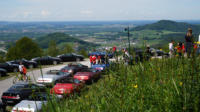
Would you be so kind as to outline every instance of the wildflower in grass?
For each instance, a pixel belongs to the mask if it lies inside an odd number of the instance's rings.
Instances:
[[[135,86],[133,83],[132,87],[133,85],[133,88],[138,88],[138,87],[137,83]]]
[[[184,84],[181,82],[178,84],[181,86]]]
[[[88,98],[88,95],[85,95],[85,98]]]

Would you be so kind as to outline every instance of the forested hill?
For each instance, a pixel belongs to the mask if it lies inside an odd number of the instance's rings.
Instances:
[[[59,47],[60,44],[69,43],[74,43],[79,44],[80,47],[88,47],[86,48],[97,46],[99,45],[92,43],[81,40],[77,38],[72,37],[64,33],[52,33],[38,38],[37,37],[35,41],[39,44],[39,46],[45,49],[46,48],[48,48],[48,46],[51,40],[54,40]]]
[[[200,25],[194,25],[182,22],[178,22],[167,20],[161,20],[157,22],[152,24],[149,24],[142,26],[135,27],[133,30],[135,31],[148,30],[155,30],[159,31],[164,30],[176,32],[186,32],[189,27],[192,28],[194,33],[200,33]]]

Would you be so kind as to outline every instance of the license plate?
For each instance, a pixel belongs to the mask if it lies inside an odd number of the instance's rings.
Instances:
[[[14,103],[14,101],[7,101],[7,103]]]

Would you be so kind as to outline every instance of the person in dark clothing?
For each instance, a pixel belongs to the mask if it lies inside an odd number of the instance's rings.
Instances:
[[[188,31],[186,35],[185,34],[186,48],[187,57],[190,57],[193,49],[194,38],[192,34],[192,29],[190,28],[188,28]]]

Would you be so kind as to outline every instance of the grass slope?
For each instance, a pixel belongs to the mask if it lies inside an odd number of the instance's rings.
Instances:
[[[149,62],[140,63],[136,65],[132,66],[125,66],[122,64],[116,64],[115,66],[111,67],[109,71],[107,71],[101,80],[94,84],[89,86],[89,90],[82,93],[81,96],[76,96],[65,99],[59,103],[55,101],[51,101],[43,111],[56,112],[132,112],[130,111],[139,112],[166,112],[199,111],[200,97],[199,98],[200,86],[199,88],[200,80],[200,67],[198,62],[200,59],[193,58],[191,59],[185,59],[175,58],[173,59],[153,60]]]

